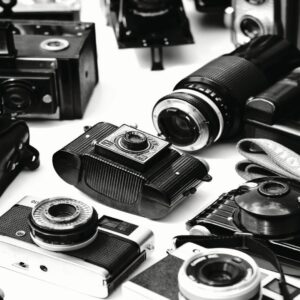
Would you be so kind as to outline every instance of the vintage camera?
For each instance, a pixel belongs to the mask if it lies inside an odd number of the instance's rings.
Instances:
[[[196,8],[199,12],[210,13],[221,13],[223,14],[226,8],[231,6],[231,0],[195,0],[195,4]]]
[[[300,108],[299,104],[300,90],[300,67],[294,70],[287,76],[263,92],[249,99],[246,104],[245,115],[245,134],[247,137],[266,138],[274,140],[299,153],[300,153],[300,145],[299,141],[300,137]]]
[[[95,35],[95,27],[93,23],[83,23],[63,21],[58,24],[54,21],[17,21],[9,22],[0,22],[0,31],[1,50],[0,59],[1,64],[0,79],[0,114],[24,118],[70,119],[81,118],[84,112],[94,88],[98,81],[98,74]]]
[[[300,195],[300,184],[298,182],[281,177],[266,177],[253,180],[247,182],[236,189],[221,195],[217,200],[191,220],[187,222],[187,227],[190,229],[196,226],[199,234],[206,235],[215,235],[219,236],[228,235],[233,235],[241,232],[250,234],[265,241],[268,246],[278,256],[282,263],[285,273],[294,276],[300,277],[300,266],[299,262],[300,256],[300,225],[299,221],[300,209],[299,203]]]
[[[190,31],[189,22],[186,16],[182,0],[106,0],[106,4],[108,11],[109,21],[112,25],[117,39],[119,48],[143,48],[147,47],[151,48],[152,64],[152,70],[159,70],[163,69],[162,47],[180,45],[193,43],[193,38]]]
[[[145,260],[149,252],[153,247],[153,235],[151,231],[130,223],[107,216],[98,217],[96,210],[83,202],[67,198],[55,198],[39,201],[33,197],[26,197],[0,217],[0,266],[45,281],[69,288],[94,297],[104,298],[108,296],[111,291]],[[81,283],[84,277],[84,284]]]
[[[29,129],[27,125],[24,121],[20,120],[13,120],[9,118],[4,117],[0,117],[0,187],[0,196],[11,182],[12,182],[21,171],[25,169],[30,170],[34,170],[38,168],[40,163],[39,158],[39,152],[35,148],[30,145],[29,140],[30,140]]]
[[[20,19],[39,20],[59,20],[80,21],[80,13],[81,5],[80,0],[0,0],[0,7],[2,10],[0,14],[0,18]]]
[[[299,33],[300,5],[299,1],[279,0],[232,0],[233,11],[232,30],[232,41],[237,46],[246,43],[251,39],[258,36],[268,34],[277,34],[287,39],[299,48],[300,44]]]
[[[195,151],[211,144],[222,138],[230,138],[237,135],[241,128],[245,103],[250,96],[254,96],[268,87],[289,72],[299,64],[300,53],[298,49],[286,41],[277,36],[263,36],[252,40],[247,44],[241,46],[231,53],[222,56],[208,63],[178,83],[172,93],[162,98],[155,104],[152,114],[153,123],[158,133],[164,137],[180,149],[187,151]]]
[[[143,299],[198,300],[226,299],[235,300],[240,299],[244,300],[265,299],[281,300],[284,298],[280,294],[278,274],[259,268],[253,258],[246,254],[237,250],[226,248],[217,248],[207,249],[196,244],[192,243],[186,243],[167,256],[129,281],[123,284],[123,293],[127,299]],[[292,297],[288,299],[295,299],[300,294],[299,281],[294,279],[289,279],[287,287]]]
[[[153,219],[158,219],[164,217],[188,196],[196,192],[196,188],[203,181],[210,181],[212,177],[208,176],[208,166],[206,162],[178,152],[171,148],[168,142],[149,134],[126,125],[118,127],[108,123],[101,122],[92,127],[82,135],[53,155],[53,165],[59,176],[68,183],[73,185],[100,202],[111,207],[146,217]]]

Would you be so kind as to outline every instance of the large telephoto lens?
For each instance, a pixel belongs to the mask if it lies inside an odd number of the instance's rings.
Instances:
[[[222,248],[216,248],[212,249],[207,249],[184,262],[178,274],[179,300],[210,300],[214,299],[231,300],[250,300],[261,299],[261,273],[255,261],[248,255],[237,250]]]
[[[158,133],[180,149],[186,151],[195,151],[207,146],[221,139],[234,137],[240,130],[245,104],[248,98],[261,92],[283,77],[300,63],[300,51],[287,41],[277,36],[266,35],[255,38],[247,44],[241,46],[231,53],[222,56],[208,63],[178,83],[172,93],[159,100],[154,107],[152,115],[154,125]]]

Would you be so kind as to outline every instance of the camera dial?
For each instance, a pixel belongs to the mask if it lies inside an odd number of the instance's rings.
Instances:
[[[259,268],[251,257],[246,254],[236,250],[230,249],[217,248],[213,249],[206,249],[185,261],[180,270],[178,276],[179,292],[179,299],[197,300],[224,299],[236,300],[241,299],[260,299],[261,293],[260,282],[261,278]]]
[[[67,251],[76,250],[86,246],[92,242],[96,238],[98,230],[98,215],[94,208],[82,202],[67,198],[54,198],[44,200],[37,204],[33,209],[29,219],[30,230],[32,239],[39,247],[52,251]]]

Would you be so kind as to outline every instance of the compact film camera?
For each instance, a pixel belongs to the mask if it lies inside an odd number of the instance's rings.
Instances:
[[[226,248],[214,248],[208,249],[193,243],[185,243],[167,256],[129,281],[123,284],[123,293],[129,299],[140,299],[201,300],[223,299],[233,300],[242,299],[248,300],[263,299],[284,300],[280,294],[279,281],[279,274],[262,269],[260,269],[252,257],[238,250]],[[290,278],[287,284],[287,288],[292,297],[289,299],[296,299],[300,294],[299,281]]]
[[[54,21],[20,21],[16,20],[12,22],[0,22],[0,29],[1,50],[0,57],[1,66],[0,77],[0,114],[24,118],[69,119],[81,118],[84,112],[94,88],[98,81],[98,74],[95,35],[95,27],[93,23],[83,23],[63,21],[58,24]]]
[[[299,99],[300,95],[300,68],[296,68],[289,75],[261,93],[249,99],[246,104],[245,113],[245,136],[253,138],[266,138],[271,139],[299,153],[300,153],[300,103]]]
[[[126,125],[120,127],[107,123],[101,122],[90,128],[82,135],[53,155],[53,164],[57,173],[62,179],[78,188],[100,202],[111,207],[146,217],[153,219],[158,219],[164,217],[188,196],[196,192],[196,188],[203,181],[210,181],[212,177],[208,176],[208,166],[205,161],[199,160],[189,155],[181,154],[170,147],[168,142],[149,134]]]
[[[281,177],[264,177],[247,182],[236,189],[221,195],[217,200],[191,220],[187,222],[188,229],[194,228],[200,235],[211,235],[222,236],[234,235],[237,233],[247,233],[264,241],[268,246],[279,258],[281,262],[285,273],[294,276],[300,277],[299,267],[300,251],[300,225],[299,221],[300,209],[300,185],[298,182]]]
[[[45,281],[69,288],[94,297],[104,298],[108,296],[111,291],[146,259],[148,253],[153,247],[153,235],[151,231],[130,223],[107,216],[98,217],[96,210],[83,202],[67,198],[55,198],[39,201],[33,197],[26,197],[0,217],[0,266]],[[84,277],[84,284],[81,283]]]
[[[193,43],[193,38],[189,26],[189,22],[186,16],[182,0],[107,0],[106,4],[108,11],[109,21],[113,27],[118,43],[119,48],[151,48],[152,66],[152,70],[159,70],[163,69],[162,47],[180,45]]]
[[[38,168],[40,163],[39,158],[39,152],[35,148],[30,145],[29,140],[30,140],[29,129],[27,125],[24,121],[20,120],[13,120],[9,118],[4,117],[0,117],[0,196],[7,187],[16,177],[23,169],[34,170]]]
[[[0,0],[0,7],[2,10],[0,14],[0,18],[20,19],[39,20],[59,20],[80,21],[80,14],[81,4],[80,0]]]
[[[245,104],[250,97],[258,94],[276,82],[300,64],[300,53],[298,49],[287,41],[277,36],[266,35],[256,38],[232,52],[219,57],[205,65],[179,82],[171,93],[162,98],[155,104],[152,114],[153,123],[159,135],[163,136],[175,146],[184,151],[195,151],[207,146],[219,140],[232,138],[240,133],[242,127]]]
[[[287,39],[299,48],[300,44],[299,33],[300,7],[299,1],[279,0],[232,0],[233,13],[232,28],[232,41],[237,46],[249,42],[249,40],[255,37],[267,34],[277,34]]]

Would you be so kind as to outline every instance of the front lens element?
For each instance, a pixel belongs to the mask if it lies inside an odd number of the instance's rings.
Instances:
[[[248,17],[241,21],[240,27],[243,34],[251,39],[260,36],[264,34],[263,30],[258,21],[252,18]]]

